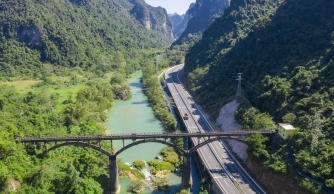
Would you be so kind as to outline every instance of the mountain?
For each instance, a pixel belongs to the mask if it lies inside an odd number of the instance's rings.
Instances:
[[[173,43],[173,45],[180,45],[184,43],[190,44],[198,39],[204,30],[217,18],[223,14],[225,9],[230,6],[230,0],[213,0],[209,1],[203,0],[196,0],[195,4],[190,6],[189,10],[187,12],[188,17],[183,25],[175,32],[182,33],[178,40]],[[181,29],[186,28],[183,30]]]
[[[132,0],[134,4],[134,8],[132,9],[131,13],[135,15],[136,19],[140,21],[142,25],[144,25],[147,29],[151,29],[159,32],[167,36],[173,37],[172,30],[172,23],[165,9],[161,7],[153,7],[147,4],[146,4],[144,0]]]
[[[225,12],[223,16],[215,20],[212,24],[203,34],[202,39],[189,50],[185,60],[185,78],[196,99],[209,111],[216,115],[221,107],[235,97],[237,86],[236,79],[238,73],[242,73],[242,95],[255,107],[262,112],[267,113],[277,122],[289,122],[300,130],[292,139],[295,153],[297,168],[323,183],[330,189],[334,189],[334,170],[333,166],[334,156],[334,113],[334,76],[334,65],[333,61],[334,51],[334,2],[326,0],[272,0],[268,1],[258,0],[232,0],[231,5]],[[283,157],[289,152],[279,153],[274,152],[282,148],[275,148],[271,159],[264,163],[269,168],[279,172],[289,173],[296,178],[284,158],[291,162],[289,157]],[[319,125],[322,134],[318,136],[316,149],[310,149],[315,127],[315,115],[320,110],[322,121]],[[303,179],[299,181],[299,185],[310,193],[323,193],[320,186]]]
[[[187,26],[188,22],[190,18],[189,17],[189,10],[191,10],[195,5],[195,3],[191,3],[186,13],[181,16],[180,16],[177,14],[170,15],[171,21],[172,19],[173,27],[173,32],[175,39],[178,39],[181,35]]]
[[[176,13],[172,14],[169,14],[169,16],[173,25],[173,28],[177,26],[183,21],[185,14],[181,15],[179,15]]]
[[[173,34],[175,39],[179,38],[178,37],[176,30],[178,27],[182,22],[184,20],[185,14],[181,15],[179,15],[176,13],[172,14],[169,15],[169,16],[172,22],[173,26]]]
[[[32,77],[37,75],[44,64],[51,64],[55,66],[70,67],[78,66],[85,70],[89,69],[94,71],[98,69],[104,71],[115,68],[116,64],[110,64],[117,59],[118,52],[122,53],[124,59],[133,59],[139,49],[156,48],[164,48],[168,47],[173,39],[171,33],[172,25],[165,10],[161,8],[154,8],[144,3],[144,0],[97,0],[93,1],[85,0],[57,0],[53,1],[43,0],[20,0],[18,1],[0,1],[0,19],[1,23],[0,30],[0,76],[10,77],[21,76],[25,76]],[[109,61],[109,65],[105,62]]]

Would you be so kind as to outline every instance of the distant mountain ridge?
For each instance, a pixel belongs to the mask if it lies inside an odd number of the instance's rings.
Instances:
[[[195,5],[195,3],[191,3],[189,7],[185,14],[184,14],[181,16],[177,14],[170,15],[170,17],[172,21],[173,25],[173,30],[174,38],[177,39],[180,37],[186,28],[189,20],[189,10],[191,10]]]
[[[180,45],[184,43],[190,44],[192,42],[196,41],[200,36],[205,29],[217,18],[223,15],[224,11],[230,4],[230,0],[209,0],[211,1],[203,0],[196,0],[196,3],[192,6],[191,6],[187,12],[188,16],[187,20],[188,20],[186,28],[184,30],[177,40],[172,44],[175,45]]]

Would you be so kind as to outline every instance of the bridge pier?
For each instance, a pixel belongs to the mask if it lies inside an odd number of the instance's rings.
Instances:
[[[186,153],[185,155],[184,153],[183,160],[182,175],[181,179],[182,177],[182,188],[190,188],[191,186],[191,156],[190,158],[191,154],[190,153]]]
[[[111,155],[113,156],[109,156],[109,168],[110,186],[110,190],[111,194],[115,194],[120,192],[120,186],[118,170],[116,155]]]

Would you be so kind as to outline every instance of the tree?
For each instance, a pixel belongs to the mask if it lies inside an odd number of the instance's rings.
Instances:
[[[141,180],[133,180],[129,186],[129,189],[132,191],[136,193],[140,193],[144,188],[144,182]]]
[[[265,161],[266,160],[270,157],[268,152],[267,152],[265,143],[268,141],[268,138],[260,134],[254,134],[249,137],[245,139],[245,143],[248,145],[247,152],[251,154],[252,156],[261,161]]]

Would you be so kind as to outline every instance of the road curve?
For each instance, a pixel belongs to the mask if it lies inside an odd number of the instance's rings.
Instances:
[[[221,193],[234,194],[244,193],[249,194],[259,193],[260,194],[265,194],[261,187],[253,180],[236,160],[226,147],[223,142],[216,141],[200,148],[198,152],[206,168],[214,181],[219,188]],[[214,131],[209,123],[188,92],[183,86],[179,78],[179,72],[183,69],[183,65],[178,65],[166,71],[165,76],[165,83],[168,88],[181,115],[188,114],[189,116],[189,120],[183,120],[188,131],[189,132],[207,132]],[[204,141],[204,139],[191,138],[195,146],[200,141]]]

